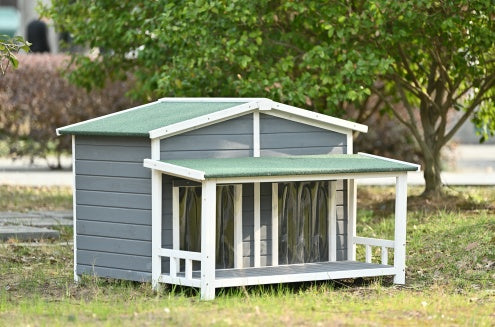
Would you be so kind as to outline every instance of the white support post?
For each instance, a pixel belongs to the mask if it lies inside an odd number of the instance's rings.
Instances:
[[[336,181],[328,181],[328,205],[327,203],[328,210],[328,219],[327,223],[328,227],[328,241],[329,261],[336,261],[337,259],[336,251],[337,247],[337,221],[336,212],[337,214],[336,207]]]
[[[242,225],[242,184],[235,184],[234,187],[234,268],[243,268],[243,248]]]
[[[253,157],[260,157],[260,118],[259,111],[255,111],[253,114]]]
[[[394,284],[405,284],[405,268],[406,246],[406,228],[407,206],[407,173],[404,173],[396,177],[396,188],[395,211],[395,234],[394,245],[395,243],[394,252],[394,267],[396,270],[396,274],[394,277]]]
[[[76,197],[76,166],[75,137],[76,136],[72,135],[72,175],[73,181],[72,185],[73,201],[73,251],[74,259],[73,274],[74,282],[80,282],[80,277],[77,273],[77,221],[76,204],[77,206]]]
[[[173,187],[172,190],[172,246],[173,250],[180,250],[180,226],[179,220],[180,212],[179,205],[180,207],[179,200],[179,187]],[[178,259],[170,258],[170,273],[173,278],[180,269],[180,260]]]
[[[272,266],[278,266],[278,215],[279,217],[278,210],[279,212],[278,203],[278,183],[272,183],[272,221],[271,219],[272,225],[272,262]]]
[[[161,256],[158,254],[162,246],[162,173],[157,170],[152,170],[152,183],[151,187],[152,201],[152,286],[153,290],[158,291],[159,289],[159,279],[162,272]],[[154,138],[151,142],[151,153],[152,159],[159,160],[160,156],[160,140]]]
[[[347,260],[356,261],[356,245],[354,242],[354,237],[356,237],[356,227],[357,205],[357,191],[355,179],[348,179],[348,208],[347,243]]]
[[[216,183],[212,181],[203,181],[202,186],[201,223],[201,300],[213,300],[215,297],[215,247],[216,221]]]
[[[260,267],[261,263],[260,256],[260,240],[261,236],[260,215],[260,183],[255,182],[254,185],[254,267]]]

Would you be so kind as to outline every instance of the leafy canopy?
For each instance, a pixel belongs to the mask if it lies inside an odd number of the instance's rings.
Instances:
[[[162,96],[265,96],[311,109],[335,114],[344,102],[360,103],[373,92],[379,93],[393,109],[396,103],[405,103],[411,111],[401,119],[408,127],[421,126],[412,111],[421,108],[438,114],[430,117],[432,128],[444,129],[445,108],[477,112],[476,121],[488,131],[493,128],[493,75],[495,28],[495,11],[490,0],[433,1],[429,0],[407,1],[270,1],[266,0],[254,1],[158,1],[52,0],[52,7],[44,9],[59,28],[72,34],[74,43],[92,48],[92,56],[79,55],[75,59],[79,68],[70,76],[74,81],[87,87],[101,86],[108,77],[124,78],[127,71],[135,74],[139,82],[134,92],[136,97],[146,100]],[[374,88],[377,80],[387,84],[383,89]],[[423,131],[419,128],[413,132],[420,141]],[[450,136],[445,129],[443,136]]]

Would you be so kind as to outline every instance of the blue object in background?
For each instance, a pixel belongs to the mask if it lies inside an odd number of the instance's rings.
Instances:
[[[20,14],[18,10],[14,7],[7,6],[5,7],[0,7],[0,34],[4,34],[10,37],[14,36],[18,30],[20,26]]]

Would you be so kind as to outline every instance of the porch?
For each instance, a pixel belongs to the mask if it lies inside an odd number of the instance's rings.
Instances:
[[[354,155],[334,155],[269,158],[204,159],[164,161],[145,159],[144,166],[152,169],[152,281],[154,289],[163,283],[197,287],[201,288],[201,299],[214,299],[216,288],[249,285],[392,275],[395,283],[401,284],[405,283],[405,244],[406,228],[407,172],[417,170],[417,165],[364,154]],[[327,213],[328,261],[297,264],[278,264],[279,229],[278,187],[280,182],[315,181],[328,183]],[[358,237],[356,233],[356,178],[396,177],[395,224],[394,240],[389,240]],[[179,187],[172,187],[172,249],[162,248],[162,173],[201,183],[201,252],[180,251],[179,220]],[[234,185],[234,269],[215,269],[216,189],[218,185]],[[254,265],[243,267],[242,254],[242,187],[243,183],[252,183],[254,187]],[[271,229],[271,264],[262,267],[260,260],[260,183],[270,183],[272,188]],[[347,261],[337,261],[336,185],[338,180],[348,180]],[[356,246],[364,246],[366,259],[362,262],[356,261]],[[162,257],[170,258],[168,273],[162,273]],[[373,247],[379,247],[380,259],[372,260]],[[393,250],[393,263],[389,258],[389,252]],[[201,270],[193,269],[199,261]]]

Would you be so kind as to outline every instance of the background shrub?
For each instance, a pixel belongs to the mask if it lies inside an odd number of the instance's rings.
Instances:
[[[72,85],[61,75],[68,68],[70,57],[63,54],[30,54],[18,56],[20,67],[16,70],[10,70],[4,75],[0,77],[0,138],[6,145],[8,155],[14,159],[21,156],[38,157],[45,157],[49,154],[56,155],[59,159],[61,154],[70,150],[71,140],[69,136],[56,136],[55,129],[70,124],[131,107],[137,104],[124,95],[132,85],[131,80],[108,83],[104,89],[88,92],[84,89]],[[60,168],[60,160],[58,166],[53,168]]]

